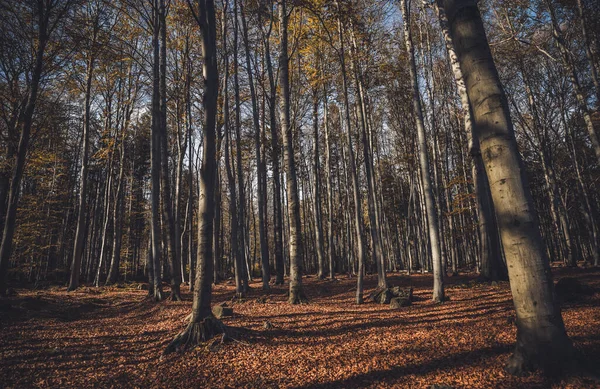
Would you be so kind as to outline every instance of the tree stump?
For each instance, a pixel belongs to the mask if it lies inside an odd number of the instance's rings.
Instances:
[[[393,309],[398,309],[402,307],[410,306],[412,303],[409,299],[401,297],[395,297],[391,299],[390,304],[390,308]]]
[[[218,319],[220,319],[224,317],[229,317],[233,316],[233,308],[229,307],[228,307],[224,304],[218,304],[220,305],[216,305],[212,308],[212,312],[214,316]]]

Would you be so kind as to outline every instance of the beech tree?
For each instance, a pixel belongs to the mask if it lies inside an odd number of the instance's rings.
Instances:
[[[295,157],[294,152],[292,129],[290,121],[290,104],[288,42],[288,13],[285,0],[278,0],[280,26],[279,30],[280,36],[279,71],[279,82],[281,89],[280,103],[281,133],[283,141],[283,151],[286,178],[287,200],[289,223],[289,240],[290,272],[289,303],[298,304],[303,302],[305,298],[302,288],[302,276],[301,261],[303,246],[300,215],[300,208]]]
[[[421,98],[419,94],[418,79],[415,62],[410,23],[409,3],[405,0],[401,0],[401,7],[404,20],[404,38],[409,61],[409,66],[412,82],[414,113],[417,130],[419,149],[419,159],[421,170],[421,176],[426,207],[426,217],[428,222],[430,245],[432,254],[434,278],[433,297],[432,299],[437,302],[444,302],[443,276],[443,267],[440,249],[440,245],[438,221],[438,216],[433,197],[433,190],[431,180],[429,158],[427,148],[426,137],[421,104]]]
[[[216,123],[218,92],[218,77],[216,39],[216,19],[214,2],[210,0],[198,0],[198,11],[189,3],[202,35],[202,44],[204,89],[203,106],[204,113],[203,142],[204,148],[199,180],[201,192],[198,203],[199,218],[198,229],[198,255],[197,274],[192,309],[188,326],[165,348],[165,353],[170,353],[181,347],[185,348],[210,339],[216,334],[224,332],[225,328],[221,322],[214,318],[211,311],[213,251],[214,194],[216,182]]]
[[[572,345],[566,333],[559,308],[555,298],[549,264],[537,223],[537,217],[515,138],[507,100],[490,51],[481,17],[476,2],[471,0],[444,0],[444,6],[457,54],[465,79],[466,88],[473,111],[475,130],[478,135],[495,208],[502,242],[508,266],[508,271],[517,317],[517,342],[514,353],[506,368],[513,374],[522,374],[530,369],[539,367],[550,371],[566,367],[572,355]]]

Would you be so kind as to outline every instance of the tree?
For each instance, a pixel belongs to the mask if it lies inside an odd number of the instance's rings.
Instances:
[[[223,333],[225,329],[222,323],[214,318],[211,311],[213,252],[214,192],[216,182],[216,122],[218,91],[218,77],[216,43],[216,22],[214,2],[210,0],[198,0],[198,10],[197,14],[190,3],[190,7],[200,28],[202,36],[202,44],[204,88],[203,106],[204,112],[203,140],[204,150],[200,175],[200,185],[201,193],[198,204],[199,215],[198,232],[198,255],[197,274],[191,315],[189,325],[166,347],[165,354],[175,351],[180,347],[185,348],[206,341],[219,333]]]
[[[438,221],[438,216],[436,212],[430,173],[429,161],[426,138],[424,123],[418,84],[418,77],[415,62],[414,48],[412,42],[412,35],[410,27],[410,0],[401,0],[401,6],[404,23],[404,37],[406,49],[408,53],[410,75],[412,81],[412,85],[414,113],[418,137],[420,170],[425,200],[426,211],[433,265],[434,284],[433,289],[433,300],[437,302],[444,302],[443,276],[443,265],[440,250],[440,245]]]
[[[454,44],[449,29],[446,15],[440,0],[436,0],[433,4],[439,20],[455,82],[460,99],[463,113],[464,129],[467,136],[469,151],[472,161],[472,175],[474,183],[475,199],[476,203],[480,238],[481,274],[486,279],[497,281],[501,279],[506,279],[506,268],[503,262],[500,244],[491,196],[480,149],[477,134],[474,130],[472,116],[472,111],[465,85],[462,71],[455,51]]]
[[[162,141],[161,130],[162,114],[161,110],[160,83],[160,0],[153,0],[152,11],[152,47],[153,51],[152,74],[152,124],[151,131],[152,135],[151,140],[151,258],[151,269],[149,273],[149,277],[152,288],[149,288],[149,292],[157,302],[162,300],[161,257],[162,252],[161,246],[160,209],[161,167]]]
[[[301,229],[300,208],[296,168],[292,135],[292,129],[290,121],[290,101],[288,43],[288,14],[286,8],[286,0],[278,0],[280,27],[280,42],[279,65],[281,94],[280,99],[280,111],[281,133],[284,145],[284,161],[286,177],[289,226],[290,285],[289,290],[289,303],[294,304],[301,303],[306,300],[302,288],[302,275],[301,262],[303,246]]]
[[[521,374],[533,368],[542,368],[548,371],[564,368],[572,356],[572,345],[566,333],[558,305],[555,299],[549,263],[538,227],[537,217],[521,157],[518,151],[507,100],[490,51],[483,23],[475,0],[444,0],[444,6],[460,65],[464,75],[467,92],[473,109],[473,120],[480,143],[508,267],[509,278],[517,317],[517,342],[514,353],[506,367],[511,374]]]
[[[20,186],[23,175],[30,139],[32,126],[41,83],[47,61],[46,54],[47,48],[59,30],[72,4],[70,0],[41,0],[32,5],[32,9],[24,11],[20,9],[13,10],[11,14],[29,18],[29,14],[37,16],[29,19],[18,20],[20,26],[28,26],[31,22],[31,31],[35,34],[32,38],[34,57],[29,75],[28,93],[24,100],[24,106],[18,116],[17,125],[20,130],[20,134],[8,192],[8,200],[5,215],[0,250],[0,297],[6,293],[6,278],[9,259],[11,255],[20,193]],[[20,4],[6,4],[7,10],[15,6],[20,7]]]
[[[102,10],[101,4],[91,5],[87,11],[89,15],[89,21],[91,25],[91,37],[87,54],[86,64],[87,68],[85,86],[83,132],[83,147],[81,159],[80,185],[78,207],[79,211],[76,224],[76,230],[68,291],[74,291],[79,285],[80,271],[85,239],[87,233],[86,216],[88,181],[90,134],[92,85],[94,70],[98,48],[97,43],[100,26],[100,18]]]
[[[263,290],[269,290],[270,275],[269,256],[269,252],[267,238],[266,213],[265,211],[267,199],[266,194],[266,168],[261,151],[261,133],[259,121],[259,112],[251,62],[250,45],[248,35],[248,28],[246,20],[246,13],[244,8],[243,1],[240,2],[240,13],[242,24],[242,35],[244,43],[247,73],[252,105],[252,115],[254,130],[254,139],[256,163],[257,183],[258,211],[258,223],[260,246]]]
[[[362,206],[359,187],[358,176],[352,143],[350,112],[348,94],[348,86],[346,68],[344,43],[344,39],[343,35],[344,25],[342,21],[341,8],[338,1],[336,2],[338,25],[338,36],[340,44],[339,57],[341,68],[344,108],[346,127],[346,138],[348,150],[348,155],[349,167],[352,183],[354,206],[354,222],[355,228],[358,264],[357,277],[357,283],[356,304],[361,304],[364,302],[363,295],[363,289],[365,261],[365,249],[362,216]]]

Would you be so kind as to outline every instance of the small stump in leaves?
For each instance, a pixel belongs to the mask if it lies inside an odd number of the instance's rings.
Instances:
[[[402,307],[410,306],[413,303],[408,299],[400,297],[395,297],[391,299],[390,304],[390,308],[394,309],[398,309]]]
[[[217,305],[216,305],[212,308],[212,312],[214,316],[218,319],[220,319],[224,317],[229,317],[233,316],[233,308],[229,307],[227,307],[225,303]]]

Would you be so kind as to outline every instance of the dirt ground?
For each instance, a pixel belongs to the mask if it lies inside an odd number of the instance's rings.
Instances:
[[[40,291],[16,289],[17,295],[0,301],[0,388],[56,387],[145,388],[356,388],[360,387],[383,388],[585,388],[600,387],[600,382],[595,379],[593,369],[600,367],[600,269],[553,269],[555,279],[576,278],[588,289],[563,297],[563,315],[568,333],[576,347],[581,362],[591,374],[549,380],[536,373],[522,378],[509,376],[503,370],[515,340],[514,312],[508,284],[477,283],[474,276],[447,277],[447,294],[451,299],[441,305],[430,302],[432,279],[430,275],[388,275],[391,285],[414,286],[414,305],[394,310],[386,305],[371,303],[354,305],[355,279],[342,276],[337,281],[320,281],[307,276],[303,281],[310,303],[293,307],[286,303],[286,287],[274,286],[269,293],[260,291],[260,283],[251,283],[252,289],[246,301],[233,303],[234,316],[223,320],[226,325],[245,329],[236,341],[199,347],[191,351],[161,356],[168,342],[184,327],[184,318],[190,311],[192,298],[187,288],[183,288],[184,301],[154,303],[145,299],[146,293],[133,283],[107,288],[84,288],[68,294],[63,286]],[[234,295],[233,282],[227,281],[214,287],[214,303],[229,301]],[[366,278],[366,293],[377,285],[373,275]]]

